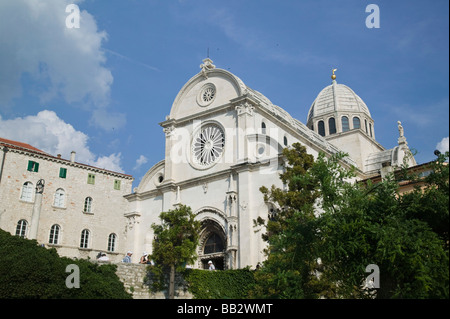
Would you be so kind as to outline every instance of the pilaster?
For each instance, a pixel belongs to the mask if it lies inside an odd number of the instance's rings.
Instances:
[[[38,231],[39,223],[40,216],[42,203],[42,199],[44,188],[45,181],[41,178],[37,183],[36,187],[35,200],[33,207],[33,210],[31,220],[30,231],[28,237],[30,239],[37,239],[37,235]]]

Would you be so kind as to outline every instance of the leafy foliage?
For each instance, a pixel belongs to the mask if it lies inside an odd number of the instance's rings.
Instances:
[[[252,292],[252,297],[261,298],[309,298],[313,296],[312,284],[314,280],[313,269],[317,261],[317,256],[315,244],[318,239],[315,211],[315,202],[321,195],[318,186],[318,176],[312,174],[315,165],[313,156],[306,153],[306,148],[295,142],[292,149],[284,149],[283,154],[286,159],[285,172],[279,176],[285,185],[289,186],[287,191],[272,186],[270,190],[264,187],[260,188],[265,200],[276,204],[279,208],[276,213],[265,225],[267,230],[263,237],[269,245],[266,251],[267,258],[262,269],[255,274],[257,284]],[[259,219],[255,224],[264,224],[265,220]],[[326,176],[327,182],[332,181]]]
[[[128,299],[132,297],[125,290],[123,284],[115,273],[116,265],[98,265],[85,260],[75,260],[64,257],[59,257],[55,249],[48,249],[39,246],[35,240],[29,240],[14,236],[0,229],[0,298],[22,298],[45,299],[88,299],[101,298]],[[80,288],[66,288],[66,278],[71,274],[65,272],[68,264],[75,264],[79,267],[80,279]]]
[[[155,236],[153,243],[153,252],[151,256],[156,265],[151,269],[156,276],[159,276],[160,280],[154,282],[155,286],[154,289],[160,290],[164,283],[164,269],[170,266],[172,279],[169,289],[172,293],[173,297],[174,287],[173,281],[175,274],[176,267],[180,270],[187,264],[193,263],[196,259],[196,248],[198,244],[198,238],[201,226],[200,222],[195,220],[195,216],[189,206],[181,205],[175,209],[160,213],[161,224],[152,224]]]
[[[359,298],[374,297],[366,289],[362,289],[366,276],[365,269],[368,264],[378,264],[380,271],[380,286],[375,295],[380,298],[449,298],[448,273],[449,264],[448,241],[448,203],[449,197],[447,155],[442,156],[431,166],[432,172],[425,180],[412,176],[407,177],[418,186],[411,193],[399,194],[397,181],[392,177],[377,184],[352,182],[355,175],[353,170],[342,167],[340,161],[346,154],[337,154],[328,158],[320,153],[315,163],[303,146],[297,143],[292,148],[282,151],[286,159],[285,172],[279,177],[289,188],[285,191],[272,186],[270,190],[264,187],[260,189],[266,201],[276,203],[279,208],[276,214],[267,221],[259,219],[254,224],[265,225],[267,230],[263,237],[268,243],[267,258],[261,271],[255,273],[256,283],[251,295],[260,298],[317,298],[323,296],[330,298]]]
[[[184,277],[189,286],[189,291],[193,294],[195,299],[242,299],[247,297],[249,289],[253,286],[255,282],[253,272],[247,268],[243,269],[218,271],[210,271],[195,269],[189,269],[185,270]]]

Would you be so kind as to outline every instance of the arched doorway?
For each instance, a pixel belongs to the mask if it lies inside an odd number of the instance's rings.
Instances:
[[[225,261],[226,253],[226,236],[221,226],[217,222],[207,219],[202,222],[202,231],[200,235],[199,248],[198,252],[199,260],[199,268],[205,269],[209,268],[208,262],[212,261],[214,265],[217,270],[223,270],[228,268]]]

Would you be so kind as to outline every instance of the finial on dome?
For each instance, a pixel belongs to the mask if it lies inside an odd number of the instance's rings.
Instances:
[[[337,71],[337,68],[333,68],[335,69],[332,69],[332,77],[331,75],[332,80],[335,80],[336,78],[336,76],[334,72]]]

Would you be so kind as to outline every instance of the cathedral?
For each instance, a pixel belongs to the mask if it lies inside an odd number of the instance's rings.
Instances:
[[[350,87],[338,83],[333,69],[331,84],[321,90],[309,109],[306,124],[294,118],[259,92],[249,87],[237,76],[225,70],[217,68],[208,57],[200,66],[200,72],[187,81],[175,98],[169,114],[160,125],[165,133],[165,154],[161,154],[162,160],[149,169],[139,184],[132,193],[124,196],[128,203],[128,210],[124,214],[126,222],[124,233],[127,249],[137,252],[147,251],[151,253],[154,236],[151,225],[159,222],[159,214],[174,208],[180,204],[189,206],[202,224],[196,265],[190,265],[195,268],[206,268],[209,260],[213,261],[217,269],[234,269],[249,266],[254,267],[263,261],[265,244],[261,238],[263,230],[254,228],[253,220],[259,217],[266,219],[275,208],[275,203],[265,202],[259,187],[273,185],[284,188],[278,174],[282,172],[281,150],[297,142],[306,147],[308,153],[316,157],[319,153],[332,154],[342,151],[350,155],[341,162],[344,167],[356,166],[358,180],[382,175],[395,171],[404,163],[411,167],[417,165],[408,147],[401,123],[397,121],[399,132],[398,145],[391,149],[386,149],[375,140],[375,124],[367,105]]]

